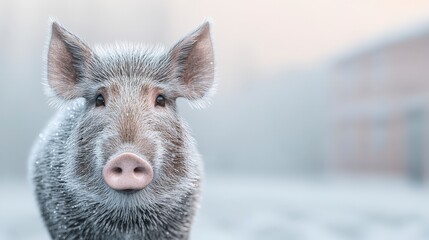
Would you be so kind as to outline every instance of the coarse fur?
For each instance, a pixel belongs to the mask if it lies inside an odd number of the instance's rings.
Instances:
[[[208,22],[204,24],[169,49],[145,47],[141,45],[123,44],[92,48],[54,21],[47,50],[45,83],[51,104],[60,108],[39,138],[32,151],[30,159],[30,172],[41,213],[52,239],[188,239],[190,230],[199,199],[202,163],[186,124],[177,113],[176,99],[182,96],[202,107],[215,87],[214,79],[213,55]],[[145,189],[135,192],[116,191],[110,188],[103,179],[102,170],[107,161],[124,152],[132,152],[147,160],[153,168],[154,178]],[[96,95],[104,96],[105,106],[99,107],[95,105]],[[165,96],[165,106],[157,106],[156,99],[160,95]]]

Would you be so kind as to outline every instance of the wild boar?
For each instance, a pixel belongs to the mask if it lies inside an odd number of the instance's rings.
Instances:
[[[42,133],[33,148],[30,159],[30,173],[41,214],[51,237],[57,239],[188,239],[193,220],[199,200],[202,163],[193,139],[184,120],[178,114],[176,99],[185,98],[197,106],[204,106],[214,91],[214,58],[209,23],[205,23],[170,48],[151,47],[129,44],[89,47],[86,43],[57,23],[53,21],[46,56],[46,70],[45,83],[50,102],[58,107],[58,111]]]

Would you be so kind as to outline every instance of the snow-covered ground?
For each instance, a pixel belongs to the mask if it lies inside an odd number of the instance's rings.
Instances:
[[[272,179],[240,177],[207,177],[204,184],[203,199],[193,230],[192,239],[253,240],[269,240],[273,239],[288,240],[355,240],[429,240],[429,189],[410,185],[396,181],[326,181],[282,179]],[[0,240],[31,239],[49,239],[40,219],[29,187],[23,182],[2,181],[0,185]]]

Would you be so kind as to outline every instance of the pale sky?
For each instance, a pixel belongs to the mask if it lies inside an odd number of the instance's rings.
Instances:
[[[91,43],[125,40],[171,44],[185,34],[191,31],[207,17],[213,21],[213,36],[215,44],[218,67],[220,74],[229,79],[239,78],[241,73],[247,69],[264,72],[274,72],[287,68],[303,68],[314,65],[372,40],[425,23],[429,23],[429,1],[369,0],[350,1],[338,0],[288,0],[264,1],[240,0],[236,1],[224,0],[209,0],[141,1],[137,0],[125,1],[108,0],[90,1],[78,0],[69,2],[44,0],[40,1],[0,1],[0,25],[7,29],[12,46],[6,48],[18,48],[13,53],[28,57],[29,50],[38,52],[41,42],[35,42],[30,46],[27,41],[29,36],[36,35],[41,39],[46,35],[48,18],[53,15],[70,30],[82,36]]]
[[[381,37],[385,34],[391,34],[429,21],[429,1],[367,0],[352,1],[336,0],[289,0],[267,1],[230,1],[226,0],[210,1],[195,1],[191,12],[187,1],[172,1],[174,6],[170,5],[170,13],[185,22],[197,22],[205,16],[210,16],[214,19],[215,27],[215,32],[218,36],[217,43],[222,54],[229,55],[234,53],[251,59],[256,67],[274,69],[283,66],[305,66],[332,56],[364,43]],[[181,27],[179,31],[185,31]]]

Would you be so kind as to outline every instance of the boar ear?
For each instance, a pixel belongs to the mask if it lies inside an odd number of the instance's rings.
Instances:
[[[176,44],[170,51],[170,55],[174,69],[176,79],[179,81],[179,95],[190,100],[200,100],[210,95],[211,91],[214,87],[214,60],[212,44],[210,33],[210,26],[208,22],[206,22],[193,32],[188,35]]]
[[[83,95],[83,90],[76,86],[82,80],[91,60],[92,56],[90,48],[79,39],[57,23],[52,22],[51,37],[49,43],[47,55],[47,82],[49,87],[55,95],[65,100],[69,100]]]

